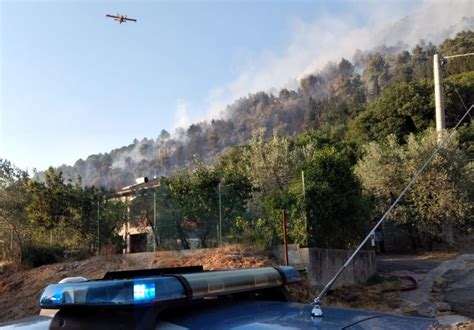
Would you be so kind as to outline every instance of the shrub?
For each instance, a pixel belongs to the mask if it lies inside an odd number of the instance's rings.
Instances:
[[[59,262],[64,261],[64,254],[65,248],[62,246],[38,245],[28,244],[23,247],[22,251],[22,255],[21,262],[23,266],[30,267],[38,267],[42,265],[50,264]]]

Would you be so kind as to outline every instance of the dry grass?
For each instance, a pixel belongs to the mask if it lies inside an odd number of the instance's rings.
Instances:
[[[332,291],[328,296],[326,302],[328,305],[338,307],[345,307],[375,311],[379,311],[393,313],[400,310],[400,291],[385,291],[384,286],[382,285],[371,285],[367,286],[357,285],[352,286],[342,287]]]
[[[89,279],[100,279],[109,271],[125,270],[145,268],[174,267],[179,266],[202,265],[206,270],[221,269],[258,267],[275,265],[276,261],[270,258],[268,254],[262,251],[256,251],[248,247],[233,245],[218,249],[206,250],[192,255],[175,251],[151,253],[151,258],[140,259],[122,255],[110,256],[100,256],[81,261],[69,262],[47,265],[28,270],[20,270],[8,267],[0,276],[0,322],[2,322],[39,314],[39,299],[43,289],[49,284],[56,283],[65,277],[78,276],[83,276]]]
[[[288,291],[292,299],[297,302],[306,303],[312,303],[318,294],[318,292],[311,284],[305,273],[301,274],[302,279],[302,283],[292,284],[287,286]]]
[[[323,301],[325,305],[337,307],[345,307],[359,309],[380,311],[393,313],[396,312],[401,312],[400,307],[400,292],[398,290],[402,287],[402,283],[395,278],[382,276],[378,275],[375,280],[371,281],[365,285],[355,285],[340,287],[330,291],[327,296]],[[288,289],[292,298],[296,301],[304,303],[312,303],[317,296],[319,292],[313,287],[305,274],[302,274],[302,283],[289,286]]]
[[[467,321],[469,322],[464,322],[460,324],[456,325],[444,326],[438,326],[431,329],[436,330],[474,330],[474,321]]]
[[[86,278],[93,279],[101,278],[106,272],[121,269],[128,269],[131,267],[118,256],[112,257],[95,257],[87,260],[76,262],[69,262],[43,266],[25,271],[14,269],[9,269],[0,275],[0,314],[0,322],[39,314],[39,298],[43,289],[50,283],[56,283],[63,278],[71,276],[85,276]]]
[[[225,247],[209,250],[203,250],[192,255],[188,255],[173,251],[156,254],[156,256],[148,266],[152,268],[187,266],[202,265],[205,270],[262,267],[276,265],[277,261],[273,259],[268,253],[263,250],[257,251],[253,248],[247,247],[240,245],[230,245]]]

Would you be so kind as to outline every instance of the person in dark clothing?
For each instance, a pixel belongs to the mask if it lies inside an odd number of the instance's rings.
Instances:
[[[382,226],[380,226],[375,229],[374,234],[371,241],[372,241],[372,245],[375,249],[377,253],[385,253],[384,242],[384,240]],[[377,218],[374,218],[371,223],[372,227],[374,227],[378,223]]]

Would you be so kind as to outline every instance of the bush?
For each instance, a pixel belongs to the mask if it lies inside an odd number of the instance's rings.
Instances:
[[[64,261],[64,255],[65,247],[61,246],[38,245],[28,244],[23,247],[22,252],[21,265],[28,267],[38,267],[42,265],[50,264],[59,262]]]
[[[91,252],[88,250],[84,248],[74,249],[67,249],[63,248],[63,252],[62,253],[63,257],[62,260],[82,260],[91,257]]]
[[[302,168],[305,174],[306,186],[305,203],[308,225],[309,245],[313,247],[343,249],[354,247],[365,234],[370,216],[370,207],[367,199],[363,196],[361,186],[358,180],[352,172],[351,164],[348,158],[331,147],[327,147],[318,151],[311,159],[306,161]]]

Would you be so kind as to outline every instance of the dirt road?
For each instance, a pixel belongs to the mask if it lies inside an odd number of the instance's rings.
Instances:
[[[426,316],[443,318],[461,321],[474,318],[474,253],[464,253],[459,255],[451,254],[415,256],[382,256],[377,262],[378,270],[393,275],[410,275],[418,281],[418,288],[412,291],[404,292],[401,296],[401,308],[406,312]],[[472,252],[467,250],[463,252]]]

